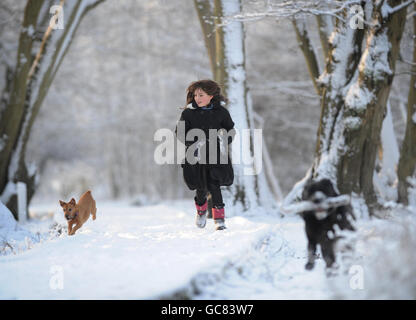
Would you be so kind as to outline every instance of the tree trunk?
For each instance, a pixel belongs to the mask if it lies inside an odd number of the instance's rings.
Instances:
[[[373,186],[373,178],[376,158],[380,141],[380,134],[384,118],[386,114],[386,107],[395,71],[395,65],[400,49],[400,43],[404,28],[406,16],[406,9],[383,16],[388,4],[392,7],[400,5],[402,1],[386,1],[382,4],[375,3],[373,9],[373,22],[378,22],[375,26],[370,28],[365,51],[360,62],[358,79],[350,88],[347,94],[345,116],[344,120],[354,122],[352,126],[346,127],[344,132],[345,140],[349,150],[341,156],[338,172],[339,183],[343,186],[343,191],[354,191],[358,194],[362,192],[370,209],[376,202]],[[357,95],[369,99],[363,103],[356,100]],[[355,120],[360,123],[356,128]]]
[[[414,14],[413,19],[413,24],[414,36],[413,34],[414,43],[412,73],[410,80],[407,108],[407,119],[405,135],[402,146],[398,166],[398,201],[406,205],[409,205],[408,193],[408,189],[410,186],[408,179],[414,175],[415,175],[416,161],[416,87],[416,17]],[[415,8],[416,10],[416,3]]]
[[[335,37],[331,38],[329,57],[325,75],[322,79],[325,86],[322,102],[321,121],[318,133],[318,138],[316,152],[316,159],[313,169],[313,177],[328,177],[335,181],[340,193],[354,193],[364,196],[371,213],[376,201],[373,184],[374,167],[378,148],[380,144],[380,133],[386,110],[386,105],[394,75],[395,64],[398,54],[406,16],[406,9],[389,11],[403,2],[397,1],[375,1],[367,4],[367,12],[371,12],[371,20],[372,24],[367,33],[365,48],[361,54],[361,43],[364,35],[363,30],[350,28],[348,24],[341,27],[337,25]]]
[[[16,66],[11,80],[12,84],[8,87],[9,91],[4,93],[0,125],[0,185],[1,199],[17,218],[17,195],[15,186],[17,182],[24,182],[27,187],[27,200],[29,204],[35,190],[35,179],[36,173],[34,169],[28,170],[25,160],[25,151],[33,123],[50,86],[67,51],[83,16],[91,9],[104,0],[70,1],[60,0],[63,7],[64,29],[53,29],[48,21],[47,26],[39,45],[35,46],[35,35],[34,31],[45,27],[45,12],[49,13],[51,1],[28,1],[26,6],[24,19],[20,35]],[[39,48],[35,56],[31,55],[34,47]]]
[[[361,44],[364,34],[363,30],[348,28],[339,21],[334,31],[334,36],[329,43],[329,48],[327,64],[324,72],[319,79],[323,86],[321,102],[321,114],[320,123],[318,129],[316,150],[315,151],[315,162],[311,175],[315,177],[321,175],[329,177],[332,181],[336,181],[336,175],[334,171],[336,167],[336,152],[329,158],[331,147],[337,147],[334,135],[337,122],[339,122],[340,111],[344,103],[342,91],[348,84],[357,65],[361,55]],[[354,62],[348,65],[348,61]],[[327,169],[332,172],[326,172]]]
[[[216,55],[215,49],[216,47],[216,42],[215,27],[213,13],[214,8],[212,6],[212,1],[200,0],[194,0],[194,4],[196,9],[201,26],[206,48],[209,56],[211,69],[213,75],[215,75]]]

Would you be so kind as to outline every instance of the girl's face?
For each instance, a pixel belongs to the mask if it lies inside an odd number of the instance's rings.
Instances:
[[[194,99],[198,106],[199,107],[204,107],[208,105],[213,97],[214,96],[209,95],[201,89],[199,88],[197,88],[194,92]]]

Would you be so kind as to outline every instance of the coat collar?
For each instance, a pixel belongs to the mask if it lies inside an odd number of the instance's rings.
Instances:
[[[192,103],[190,103],[184,108],[186,109],[190,109],[195,110],[199,108],[199,107],[194,106]],[[225,106],[227,104],[223,101],[221,101],[220,104],[221,106]],[[218,104],[214,104],[214,109],[218,107]]]

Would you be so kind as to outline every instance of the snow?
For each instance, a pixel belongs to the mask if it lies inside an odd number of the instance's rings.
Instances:
[[[0,201],[0,256],[9,252],[13,252],[15,253],[30,248],[32,244],[39,240],[38,236],[23,228],[17,223],[12,214],[6,206]]]
[[[0,203],[0,228],[2,228],[3,234],[2,232],[2,236],[6,236],[6,232],[7,232],[14,229],[17,223],[14,219],[12,214],[5,205],[1,202]]]
[[[351,205],[355,214],[356,218],[361,219],[368,219],[370,215],[368,209],[367,205],[363,197],[353,192],[351,196],[352,198]]]
[[[363,280],[362,289],[353,291],[338,287],[341,281],[333,281],[331,287],[335,291],[344,298],[349,299],[415,299],[416,285],[416,272],[415,267],[416,261],[416,257],[414,249],[416,244],[416,239],[415,235],[416,227],[414,214],[416,211],[407,211],[396,204],[388,210],[389,217],[382,219],[365,220],[360,222],[357,229],[357,233],[355,241],[354,266],[361,269]]]
[[[361,73],[365,76],[369,76],[375,81],[379,80],[381,81],[385,80],[385,77],[393,73],[390,67],[388,57],[390,52],[391,46],[387,33],[387,29],[378,34],[371,37],[368,41],[368,45],[363,53],[359,66],[360,73]]]
[[[352,85],[348,87],[348,91],[345,98],[345,102],[348,109],[353,110],[359,113],[363,113],[366,109],[369,104],[374,98],[374,94],[365,87],[361,87],[359,81],[352,83]]]
[[[194,215],[190,201],[186,211],[165,205],[148,206],[139,208],[112,204],[103,206],[99,211],[96,221],[88,221],[76,236],[70,237],[64,234],[50,241],[46,241],[19,255],[9,255],[0,260],[0,298],[25,299],[137,299],[169,297],[175,293],[188,290],[189,282],[194,281],[197,287],[228,266],[230,259],[236,261],[244,257],[254,264],[252,253],[262,254],[257,247],[265,242],[278,246],[287,246],[287,242],[280,237],[277,220],[255,222],[242,217],[227,218],[227,229],[223,232],[215,232],[210,219],[206,228],[201,230],[194,226]],[[54,288],[52,278],[62,272],[62,289]],[[297,221],[290,225],[290,234],[295,235],[292,228],[301,227],[301,221]],[[55,212],[55,220],[64,223],[60,212]],[[258,270],[249,271],[261,275],[265,266],[261,265]],[[301,262],[296,271],[303,273]],[[10,220],[9,226],[13,227],[16,223]],[[211,294],[209,285],[206,294]],[[317,296],[326,296],[322,291]],[[290,249],[282,250],[291,254]],[[203,276],[208,272],[212,276]]]
[[[197,295],[196,299],[324,299],[331,299],[331,294],[325,276],[323,260],[318,260],[315,269],[311,272],[306,271],[304,267],[306,256],[306,241],[303,231],[303,223],[298,217],[284,218],[284,223],[276,225],[270,235],[258,243],[250,247],[248,252],[233,260],[221,271],[223,274],[220,281],[208,281],[205,277],[195,282],[204,288],[203,293]]]
[[[351,130],[356,130],[360,128],[361,122],[362,124],[361,118],[357,117],[347,117],[344,119],[344,123],[346,127],[347,128]]]
[[[238,254],[246,248],[251,242],[255,242],[269,232],[270,226],[264,223],[256,223],[241,217],[227,219],[227,229],[223,232],[216,232],[212,220],[209,220],[205,229],[198,229],[194,222],[193,204],[189,202],[188,212],[165,205],[135,207],[110,204],[98,207],[97,217],[96,221],[89,220],[76,235],[71,237],[64,234],[50,241],[46,241],[19,255],[7,255],[0,260],[0,299],[7,299],[135,299],[156,298],[176,292],[187,283],[201,270],[214,270],[220,267],[226,258]],[[63,290],[50,288],[51,270],[63,270]],[[62,213],[57,209],[55,219],[64,225]]]
[[[45,205],[31,208],[32,213],[53,210],[54,218],[50,220],[33,221],[24,225],[25,230],[15,222],[8,210],[0,205],[0,233],[13,248],[24,242],[24,238],[37,232],[39,241],[33,241],[30,246],[7,252],[0,259],[0,299],[148,299],[171,298],[212,299],[321,299],[414,298],[416,257],[414,253],[416,221],[415,214],[397,205],[390,208],[390,217],[384,220],[361,219],[356,223],[357,233],[344,234],[349,244],[355,244],[353,251],[341,254],[337,257],[338,269],[329,277],[323,260],[319,255],[313,271],[306,271],[304,267],[307,257],[303,219],[295,215],[290,215],[280,218],[260,214],[249,217],[238,216],[226,219],[227,230],[221,232],[215,231],[213,222],[209,219],[205,230],[195,227],[193,199],[138,207],[123,203],[99,203],[96,221],[90,220],[73,236],[57,232],[60,226],[51,228],[50,223],[55,222],[64,225],[63,215],[58,206]],[[352,283],[358,271],[363,270],[362,289],[358,290]],[[353,200],[354,209],[360,210],[360,204]]]
[[[397,177],[396,170],[399,159],[399,148],[394,130],[393,121],[390,102],[388,100],[387,105],[387,113],[384,119],[381,134],[382,151],[381,168],[378,172],[374,172],[374,176],[373,181],[379,195],[382,198],[386,201],[397,201]]]
[[[336,63],[331,64],[334,69],[331,73],[323,72],[319,79],[319,82],[326,84],[330,83],[331,91],[331,99],[334,100],[336,96],[341,89],[346,85],[347,81],[346,77],[346,73],[348,61],[348,57],[352,55],[355,50],[354,45],[354,40],[357,30],[350,28],[344,28],[337,32],[333,32],[330,37],[329,41],[334,48],[333,51],[333,56],[332,60]]]
[[[412,119],[413,123],[415,123],[416,125],[416,111],[414,114],[413,112]]]

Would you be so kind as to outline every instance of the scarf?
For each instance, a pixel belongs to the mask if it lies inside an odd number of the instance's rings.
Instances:
[[[195,101],[193,101],[192,104],[195,109],[208,110],[210,110],[214,108],[214,105],[212,101],[209,105],[203,107],[199,107]]]

